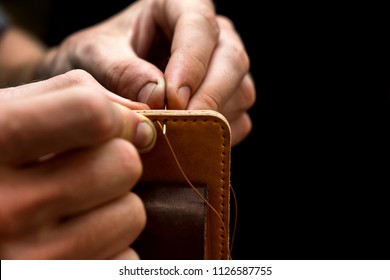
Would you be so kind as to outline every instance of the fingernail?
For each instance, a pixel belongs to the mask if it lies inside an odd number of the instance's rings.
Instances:
[[[191,89],[189,87],[185,86],[180,88],[179,87],[178,93],[178,97],[180,104],[181,108],[179,109],[186,109],[191,95]]]
[[[136,134],[133,143],[140,153],[145,153],[149,151],[153,148],[156,141],[157,133],[156,134],[156,129],[152,121],[146,117],[142,116],[142,119],[137,126],[136,130]]]

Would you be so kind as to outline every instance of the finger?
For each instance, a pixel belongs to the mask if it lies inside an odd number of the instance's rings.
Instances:
[[[245,76],[248,72],[249,66],[249,59],[243,44],[231,23],[225,18],[220,18],[221,34],[220,41],[211,61],[208,70],[207,74],[201,86],[191,99],[188,105],[187,109],[191,109],[195,110],[200,109],[209,109],[221,112],[226,103],[230,99],[236,94],[240,87]]]
[[[134,143],[139,149],[154,146],[155,134],[155,128],[148,119],[124,107],[109,101],[107,96],[94,91],[87,87],[72,87],[74,88],[60,90],[55,94],[55,98],[51,95],[43,95],[21,100],[17,102],[10,102],[0,104],[0,126],[2,130],[0,137],[0,151],[2,155],[0,163],[22,164],[54,152],[60,152],[71,149],[96,145],[115,137],[122,137]]]
[[[125,98],[147,104],[151,108],[155,109],[164,107],[165,97],[165,83],[162,72],[157,67],[134,55],[124,55],[120,56],[118,51],[115,55],[111,55],[109,59],[102,58],[96,62],[99,66],[90,71],[111,91]],[[100,69],[104,69],[106,70],[100,73]]]
[[[117,254],[110,258],[110,259],[115,260],[139,260],[140,258],[137,252],[133,249],[129,247]]]
[[[105,259],[114,255],[118,252],[124,251],[138,236],[144,228],[146,221],[146,215],[144,207],[141,200],[133,192],[128,194],[117,200],[111,202],[93,210],[68,220],[61,224],[53,226],[44,231],[22,235],[7,241],[2,248],[1,254],[8,259]]]
[[[103,259],[108,258],[116,252],[122,251],[135,241],[146,225],[146,214],[144,206],[140,198],[135,193],[130,193],[122,198],[98,209],[94,210],[74,219],[70,220],[57,230],[57,234],[65,239],[68,236],[75,236],[80,235],[79,240],[71,238],[67,238],[69,243],[67,247],[70,260],[76,258],[87,259]],[[86,240],[85,244],[78,242],[80,240]]]
[[[112,101],[134,110],[144,110],[151,109],[146,104],[129,100],[110,92],[101,85],[88,73],[86,71],[77,69],[78,70],[72,70],[49,79],[32,83],[25,84],[17,87],[12,87],[0,89],[0,101],[2,102],[15,100],[17,99],[31,97],[44,94],[51,94],[61,89],[65,89],[71,86],[84,85],[92,88],[96,88],[96,90],[106,94]]]
[[[98,91],[103,92],[107,92],[107,90],[102,86],[88,73],[86,71],[77,69],[69,71],[63,74],[58,75],[46,80],[29,83],[15,87],[1,89],[0,97],[2,101],[18,99],[22,98],[31,97],[38,95],[46,94],[56,92],[59,90],[68,88],[72,86],[83,85],[92,87]]]
[[[232,142],[232,146],[236,145],[246,138],[252,129],[252,122],[248,112],[251,109],[255,102],[256,98],[254,82],[249,72],[244,78],[238,90],[231,97],[226,103],[224,107],[221,109],[221,113],[227,118],[231,127]]]
[[[107,95],[110,99],[110,100],[128,108],[134,110],[150,110],[150,107],[145,103],[132,101],[128,99],[122,97],[118,95],[108,91],[107,94]]]
[[[256,91],[255,87],[254,82],[249,72],[244,78],[241,83],[240,87],[233,93],[223,106],[220,111],[227,119],[230,122],[240,117],[243,113],[247,112],[251,108],[252,108],[255,103],[256,99]]]
[[[164,4],[160,9],[166,9],[165,13],[155,9],[156,18],[159,22],[169,24],[174,33],[172,41],[171,52],[171,56],[165,71],[166,83],[166,90],[168,107],[172,109],[185,109],[190,97],[199,87],[206,75],[211,57],[218,42],[219,32],[219,27],[216,20],[214,8],[211,1],[179,1],[174,5],[170,5],[164,1],[159,1]],[[174,15],[168,19],[163,16],[166,14]]]
[[[2,224],[7,231],[2,233],[10,235],[40,227],[48,221],[56,221],[88,210],[117,198],[127,193],[136,183],[141,176],[142,168],[141,162],[138,154],[134,147],[126,141],[121,139],[114,139],[100,146],[90,149],[77,151],[58,156],[37,165],[17,171],[10,170],[6,173],[0,173],[3,178],[2,196],[0,197],[1,207],[7,214],[0,218]],[[12,217],[12,220],[6,220],[5,217]]]
[[[232,147],[233,147],[241,143],[248,135],[252,130],[252,121],[248,113],[244,111],[239,117],[235,119],[230,122],[231,132],[232,138],[231,143]]]

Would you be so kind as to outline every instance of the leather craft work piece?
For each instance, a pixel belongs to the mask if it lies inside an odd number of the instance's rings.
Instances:
[[[144,230],[132,246],[137,252],[141,259],[208,259],[213,260],[230,259],[230,240],[229,233],[230,211],[230,169],[231,135],[229,124],[223,115],[215,111],[207,110],[146,110],[137,111],[152,120],[155,125],[157,133],[156,143],[151,151],[141,154],[143,166],[143,175],[134,190],[144,201],[147,215],[147,222]]]

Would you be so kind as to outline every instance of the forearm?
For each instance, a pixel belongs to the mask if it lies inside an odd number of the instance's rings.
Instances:
[[[22,30],[15,27],[8,27],[0,37],[0,87],[10,86],[14,86],[25,83],[30,82],[39,78],[37,74],[37,67],[38,67],[48,51],[45,45],[32,36]]]

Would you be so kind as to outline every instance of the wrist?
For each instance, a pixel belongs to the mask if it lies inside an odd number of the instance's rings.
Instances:
[[[15,86],[36,80],[35,70],[46,54],[47,49],[43,44],[27,33],[15,27],[8,27],[2,34],[0,42],[0,71],[2,74],[0,78],[0,82],[1,86]]]

